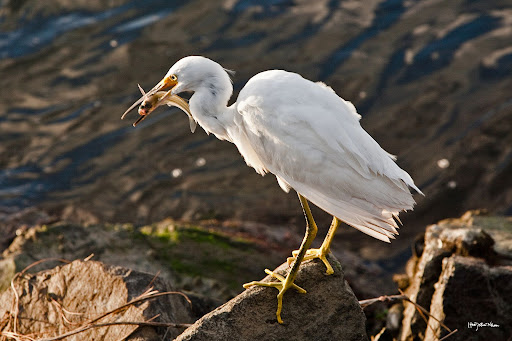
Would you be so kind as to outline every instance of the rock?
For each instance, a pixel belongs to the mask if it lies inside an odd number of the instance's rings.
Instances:
[[[512,232],[512,217],[507,217],[491,216],[483,214],[471,214],[470,210],[465,216],[467,224],[475,228],[480,228],[485,230],[491,236],[494,241],[493,249],[497,254],[499,259],[512,259],[512,240],[511,236]]]
[[[8,209],[0,206],[0,231],[3,231],[0,235],[0,253],[6,248],[7,248],[17,235],[19,235],[25,231],[30,227],[54,222],[57,219],[46,212],[34,207],[18,210]]]
[[[13,259],[0,259],[0,293],[2,292],[10,286],[11,279],[15,276],[16,270],[16,265]]]
[[[416,262],[415,267],[408,263],[408,268],[414,268],[414,272],[412,272],[409,281],[411,283],[405,292],[411,299],[421,306],[428,308],[430,305],[430,301],[434,291],[434,285],[438,280],[441,270],[442,259],[450,255],[449,251],[439,248],[437,233],[436,229],[427,229],[425,236],[425,248],[421,257]],[[404,317],[402,330],[403,338],[408,338],[412,335],[416,335],[424,331],[426,324],[413,305],[406,305],[404,311]]]
[[[277,266],[285,256],[283,250],[267,249],[268,244],[259,245],[260,241],[221,231],[217,232],[211,224],[194,224],[165,220],[158,223],[138,228],[128,224],[95,224],[86,226],[68,223],[64,221],[42,226],[31,227],[19,234],[0,257],[0,275],[5,274],[0,280],[0,292],[7,287],[15,272],[11,263],[15,262],[16,271],[20,271],[27,266],[41,259],[56,258],[71,260],[87,258],[92,252],[95,260],[153,274],[159,273],[159,277],[172,284],[176,289],[191,291],[217,301],[217,306],[232,298],[241,292],[244,281],[249,281],[261,274],[261,268]],[[59,262],[47,262],[33,268],[34,272],[56,266]],[[205,305],[212,306],[212,301]]]
[[[476,215],[475,212],[468,212],[459,219],[449,219],[427,227],[424,245],[422,253],[408,261],[406,268],[409,284],[405,292],[409,298],[426,309],[449,328],[459,330],[457,340],[488,339],[512,334],[510,319],[512,308],[512,280],[512,263],[510,255],[510,241],[512,237],[512,221],[504,217],[488,217]],[[443,337],[448,332],[432,317],[426,323],[413,304],[405,304],[400,340],[432,340]],[[467,324],[472,321],[481,322],[494,322],[502,326],[497,330],[487,331],[489,338],[483,338],[473,330],[469,329]],[[491,236],[499,236],[496,240]]]
[[[46,225],[29,227],[20,231],[10,246],[0,253],[0,292],[9,286],[10,280],[16,272],[41,259],[58,258],[70,260],[83,259],[94,253],[94,259],[107,264],[117,265],[144,272],[159,273],[159,277],[172,284],[181,291],[192,292],[210,301],[199,300],[197,313],[207,313],[237,295],[243,290],[242,284],[261,276],[261,269],[266,267],[273,268],[279,265],[300,242],[302,237],[286,239],[283,235],[292,228],[285,225],[267,225],[248,222],[206,221],[192,223],[167,219],[150,225],[138,227],[127,224],[102,224],[82,225],[61,221]],[[385,270],[373,262],[366,261],[348,250],[332,251],[346,265],[345,277],[361,299],[393,292],[392,283],[388,283]],[[56,266],[57,262],[47,262],[33,268],[33,272]]]
[[[512,266],[504,266],[490,267],[481,259],[454,255],[443,260],[442,272],[438,282],[435,286],[435,291],[432,299],[430,313],[437,318],[442,320],[445,325],[458,329],[456,340],[508,340],[512,335]],[[442,328],[439,322],[431,317],[428,322],[428,327],[425,333],[425,340],[437,340],[447,335],[448,331]],[[496,327],[489,326],[478,328],[469,326],[470,322],[493,323]],[[467,325],[460,325],[464,321]]]
[[[14,282],[19,298],[17,320],[17,333],[43,337],[60,335],[84,325],[89,321],[123,305],[147,291],[151,287],[160,292],[166,292],[172,290],[167,284],[153,275],[134,271],[122,267],[110,266],[94,261],[75,261],[69,264],[23,277]],[[190,323],[194,321],[190,305],[181,294],[162,296],[133,305],[100,319],[97,323],[128,321],[136,322],[149,321],[171,323]],[[93,328],[70,337],[71,340],[122,340],[159,340],[165,331],[146,326],[140,329],[135,325],[116,325],[100,328]],[[16,314],[15,303],[16,299],[13,290],[6,290],[0,297],[0,317]],[[0,323],[3,332],[14,331],[12,319],[10,323]],[[182,330],[170,328],[167,335],[177,336]]]
[[[277,298],[277,290],[273,288],[252,287],[202,318],[178,337],[175,341],[226,340],[331,340],[367,340],[365,328],[365,317],[357,299],[346,281],[340,263],[331,255],[329,259],[335,270],[335,274],[329,276],[325,275],[325,266],[320,261],[316,260],[304,263],[301,267],[296,280],[297,284],[307,290],[307,294],[300,294],[293,290],[288,291],[284,297],[282,317],[284,321],[283,325],[278,324],[276,318]],[[289,269],[288,265],[284,263],[275,270],[285,276]],[[264,281],[271,281],[270,276],[266,276]]]

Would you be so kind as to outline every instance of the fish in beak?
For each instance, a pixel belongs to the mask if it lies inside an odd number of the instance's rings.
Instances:
[[[120,119],[124,119],[125,116],[140,103],[157,92],[165,89],[169,89],[169,93],[171,91],[173,87],[177,84],[177,80],[172,78],[173,77],[166,76],[154,87],[147,93],[146,93],[142,90],[143,95],[126,110]],[[139,89],[141,89],[140,87],[139,85]]]
[[[134,127],[143,120],[158,107],[165,104],[169,106],[174,106],[179,108],[186,113],[189,118],[190,128],[192,133],[195,131],[197,124],[192,115],[187,101],[177,95],[171,95],[172,88],[178,83],[170,77],[166,77],[161,81],[152,89],[146,93],[139,84],[138,86],[140,91],[141,91],[142,97],[133,104],[124,113],[121,118],[122,119],[136,106],[140,103],[138,110],[140,116],[138,120],[132,124]],[[170,89],[166,91],[161,89]]]

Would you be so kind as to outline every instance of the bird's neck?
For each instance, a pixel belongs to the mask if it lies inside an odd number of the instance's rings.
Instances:
[[[191,114],[198,123],[208,134],[213,133],[218,138],[222,140],[230,140],[227,130],[228,130],[234,119],[226,116],[230,116],[230,110],[228,110],[227,103],[232,93],[222,93],[215,89],[205,87],[198,89],[190,99],[189,104]]]

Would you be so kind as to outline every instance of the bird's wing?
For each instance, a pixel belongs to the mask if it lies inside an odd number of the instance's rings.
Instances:
[[[234,137],[233,141],[247,160],[239,145],[244,144],[266,169],[277,177],[282,188],[291,187],[322,209],[360,230],[376,238],[387,241],[397,233],[395,219],[400,211],[412,209],[414,202],[407,185],[417,189],[409,175],[397,166],[390,154],[383,150],[359,124],[360,117],[352,104],[340,98],[327,86],[308,81],[298,75],[281,71],[268,71],[253,77],[240,93],[237,103],[237,111],[240,116],[238,123],[243,141]]]

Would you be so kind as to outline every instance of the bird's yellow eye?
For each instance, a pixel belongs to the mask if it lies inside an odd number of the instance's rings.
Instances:
[[[176,75],[174,74],[170,76],[170,79],[173,81],[177,81],[178,79]]]

